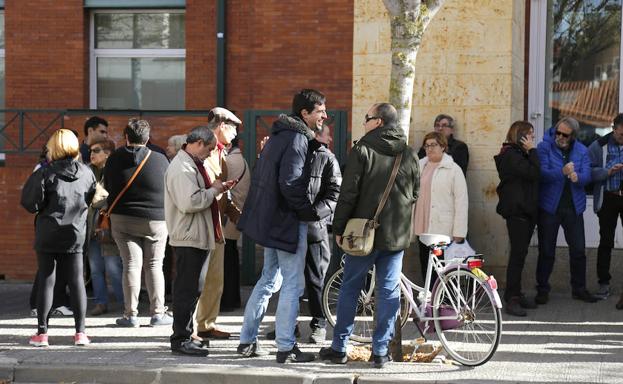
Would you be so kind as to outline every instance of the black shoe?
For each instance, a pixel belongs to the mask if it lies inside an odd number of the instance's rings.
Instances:
[[[257,341],[251,344],[240,344],[237,348],[237,353],[245,357],[257,357],[268,356],[269,352],[261,348],[260,344]]]
[[[326,339],[326,330],[325,328],[315,327],[316,328],[312,328],[312,331],[309,338],[309,343],[316,344],[322,344]]]
[[[208,356],[209,350],[200,342],[196,340],[188,340],[175,347],[172,346],[171,350],[173,354],[180,355],[200,356],[203,357]]]
[[[526,311],[520,304],[520,298],[518,297],[512,297],[511,299],[507,301],[505,308],[505,312],[510,315],[514,316],[523,317],[527,316],[527,312]]]
[[[383,356],[373,355],[373,366],[376,368],[382,368],[386,365],[385,364],[391,361],[391,357],[388,352],[388,354],[387,354]]]
[[[538,307],[537,306],[536,302],[527,298],[526,296],[522,295],[519,298],[519,304],[522,308],[527,309],[535,309]]]
[[[330,360],[336,364],[346,364],[348,359],[345,352],[338,352],[330,347],[322,347],[319,352],[319,356],[321,360]]]
[[[274,329],[266,333],[266,339],[269,340],[275,340],[276,338],[276,332]],[[300,330],[298,324],[298,322],[295,327],[295,338],[299,338],[301,334],[300,335]]]
[[[534,300],[536,304],[541,305],[547,304],[549,300],[549,294],[548,292],[540,291],[542,292],[538,292]]]
[[[576,300],[580,300],[589,303],[594,303],[598,301],[599,299],[591,294],[585,289],[584,290],[577,292],[573,292],[572,294],[572,298]]]
[[[290,351],[278,351],[276,357],[277,363],[285,363],[288,359],[292,362],[310,362],[315,360],[315,355],[312,353],[308,353],[300,351],[296,343]]]

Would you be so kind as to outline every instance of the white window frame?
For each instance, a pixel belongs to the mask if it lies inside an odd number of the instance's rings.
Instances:
[[[107,13],[112,14],[121,14],[147,13],[151,14],[158,13],[185,14],[185,10],[181,9],[118,9],[114,10],[94,10],[90,12],[90,61],[89,65],[90,77],[90,102],[89,104],[91,109],[97,109],[97,58],[186,58],[186,49],[100,49],[95,49],[95,14],[103,14]]]

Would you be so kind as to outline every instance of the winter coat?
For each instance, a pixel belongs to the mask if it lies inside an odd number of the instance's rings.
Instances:
[[[448,146],[446,150],[446,154],[450,155],[454,161],[461,169],[464,175],[466,175],[468,165],[469,161],[469,154],[467,145],[462,141],[455,139],[451,134],[448,139]],[[418,153],[418,158],[423,159],[426,155],[424,147],[421,147]]]
[[[87,217],[88,207],[92,200],[96,186],[95,177],[89,168],[78,160],[67,158],[51,162],[48,166],[41,167],[28,178],[22,190],[21,205],[30,212],[37,214],[35,221],[35,251],[49,253],[71,253],[82,252],[87,233]]]
[[[504,218],[515,217],[526,218],[536,223],[538,213],[540,166],[539,160],[536,148],[531,149],[527,154],[518,144],[504,143],[500,153],[494,157],[496,166],[500,180],[497,189],[499,200],[496,211]]]
[[[608,170],[606,167],[606,159],[608,152],[607,146],[611,140],[612,132],[592,142],[588,149],[591,162],[591,175],[593,183],[593,209],[596,214],[602,209],[603,197],[608,177]]]
[[[444,153],[442,158],[439,164],[433,173],[431,184],[431,203],[429,216],[428,233],[449,235],[448,236],[465,238],[468,230],[468,195],[465,177],[461,169],[448,154]],[[420,160],[420,169],[423,169],[430,160],[426,157]]]
[[[242,174],[242,177],[238,183],[229,191],[233,204],[242,211],[249,190],[251,178],[251,171],[239,148],[234,148],[227,154],[226,159],[227,169],[231,178],[239,178]],[[229,217],[224,229],[224,237],[227,239],[232,239],[237,240],[240,236],[240,232],[237,230],[236,225]]]
[[[213,188],[206,188],[204,180],[192,157],[184,150],[180,150],[172,160],[165,174],[165,191],[164,196],[165,218],[171,246],[196,248],[204,250],[210,250],[215,248],[214,226],[210,207],[219,192]]]
[[[253,171],[249,193],[237,228],[257,243],[265,247],[275,248],[295,254],[298,241],[298,228],[300,221],[316,221],[320,219],[313,209],[307,195],[308,175],[304,170],[308,151],[309,141],[314,138],[314,134],[300,117],[281,115],[273,124],[270,138],[262,151]]]
[[[562,173],[562,169],[565,164],[561,150],[557,146],[554,139],[555,131],[555,127],[551,127],[545,135],[543,141],[538,145],[537,150],[540,166],[539,207],[545,211],[553,215],[556,213],[563,191],[567,177]],[[571,144],[571,151],[569,157],[569,161],[574,163],[574,167],[578,177],[578,182],[571,184],[571,192],[576,213],[578,215],[582,214],[586,208],[586,195],[584,186],[591,182],[591,173],[590,160],[587,149],[581,142],[574,140]]]
[[[308,223],[308,241],[313,242],[321,241],[327,235],[326,226],[331,224],[333,215],[338,200],[342,176],[340,168],[337,160],[333,153],[328,149],[326,145],[321,143],[316,140],[312,140],[309,145],[308,165],[309,175],[308,198],[312,203],[314,209],[320,220]]]
[[[396,156],[401,152],[403,155],[397,176],[386,203],[378,218],[380,226],[375,231],[374,250],[400,251],[408,248],[410,241],[410,229],[412,217],[412,207],[417,199],[419,187],[419,169],[417,156],[406,143],[406,138],[402,130],[396,127],[379,127],[365,134],[353,147],[349,155],[344,173],[343,180],[333,222],[333,232],[337,235],[343,235],[348,220],[352,218],[372,219],[389,180]]]

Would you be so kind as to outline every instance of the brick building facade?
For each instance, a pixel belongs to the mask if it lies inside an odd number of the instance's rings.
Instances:
[[[314,87],[326,93],[329,108],[350,111],[352,106],[353,28],[353,0],[321,0],[311,3],[250,0],[232,0],[226,2],[226,45],[225,106],[242,114],[245,110],[289,109],[293,92],[305,87]],[[91,93],[91,36],[93,8],[88,8],[83,0],[50,1],[44,0],[7,0],[4,7],[6,51],[6,105],[6,109],[87,109],[93,104]],[[0,237],[1,241],[0,278],[18,280],[31,279],[36,269],[36,259],[32,250],[33,232],[33,217],[20,207],[19,201],[22,185],[32,170],[37,158],[36,153],[7,154],[4,166],[0,167]],[[216,105],[216,74],[217,52],[216,35],[217,1],[185,0],[184,4],[185,24],[185,108],[191,110],[211,108]],[[163,146],[170,135],[180,133],[199,120],[195,118],[184,121],[168,118],[165,124],[154,124],[154,142]],[[82,132],[83,115],[64,118],[64,126]],[[111,119],[110,135],[120,141],[123,118]],[[31,124],[26,126],[25,136],[34,138],[39,131]],[[4,133],[13,138],[18,134],[7,127]],[[11,114],[5,113],[7,121]]]

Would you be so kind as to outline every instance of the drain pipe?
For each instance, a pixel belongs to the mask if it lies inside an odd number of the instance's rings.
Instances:
[[[217,83],[216,90],[216,96],[217,106],[225,106],[225,64],[226,60],[225,41],[226,19],[226,0],[217,0],[217,36],[216,57],[217,55],[216,72]]]

